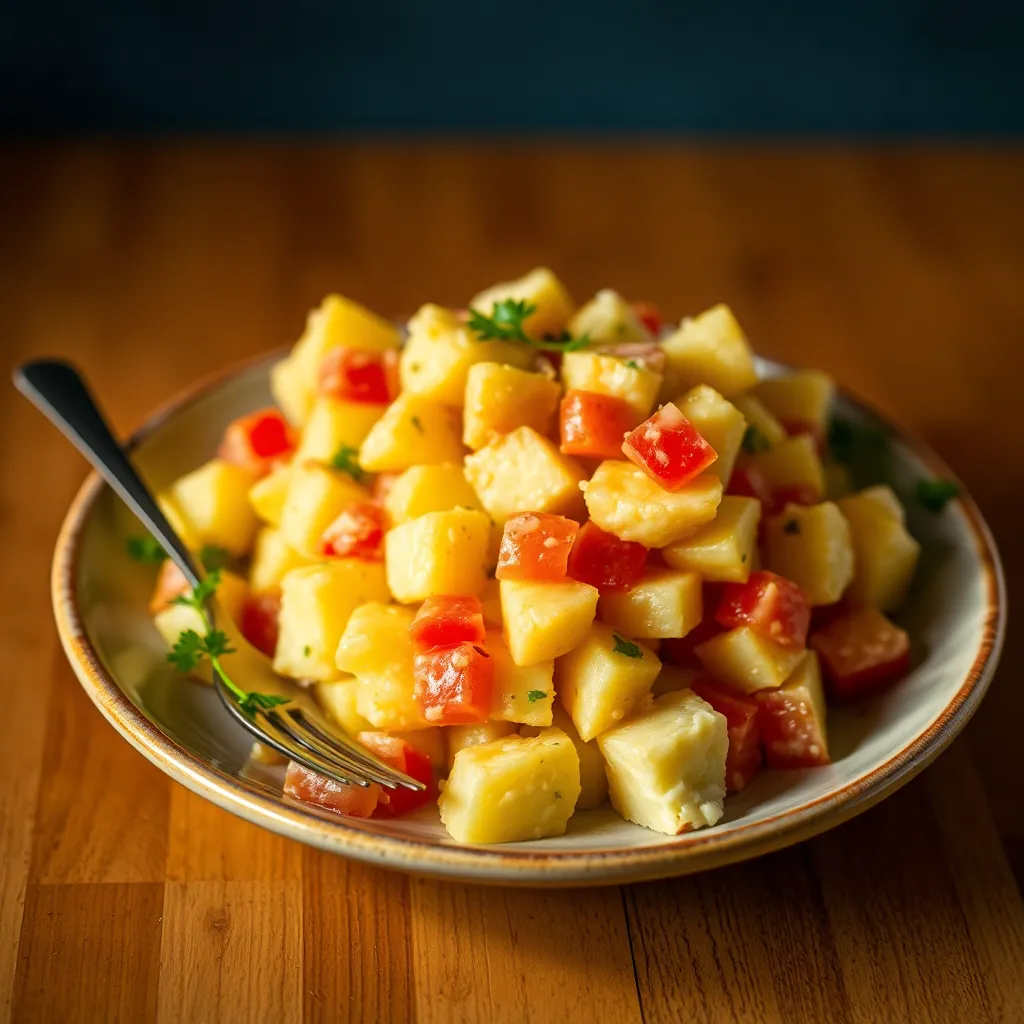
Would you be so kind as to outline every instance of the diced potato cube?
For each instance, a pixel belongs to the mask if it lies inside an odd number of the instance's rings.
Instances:
[[[884,612],[898,609],[906,597],[920,554],[920,545],[908,532],[902,521],[902,508],[889,488],[874,488],[872,495],[865,492],[839,500],[838,506],[849,525],[855,565],[854,578],[845,594],[854,605],[870,605]]]
[[[574,311],[574,303],[563,285],[547,267],[538,267],[520,279],[495,285],[476,295],[469,303],[469,308],[477,310],[487,316],[491,316],[494,304],[507,299],[527,302],[537,307],[524,323],[524,330],[531,338],[540,339],[547,335],[557,337],[561,335]]]
[[[357,711],[357,698],[360,684],[353,676],[341,679],[316,683],[316,696],[319,703],[336,722],[354,739],[360,732],[372,730],[372,724]]]
[[[388,585],[395,600],[404,603],[417,602],[434,595],[478,595],[483,588],[486,578],[487,554],[491,531],[491,522],[483,512],[460,508],[439,512],[430,512],[392,528],[385,536],[385,561]]]
[[[317,558],[322,556],[322,539],[324,532],[343,510],[357,502],[364,502],[370,499],[369,490],[356,483],[347,473],[330,469],[317,463],[309,463],[293,466],[279,530],[287,543],[298,552],[310,558]]]
[[[267,527],[258,533],[249,571],[249,585],[254,593],[265,592],[278,586],[285,575],[294,569],[309,565],[312,561],[308,557],[299,553],[287,543],[280,531]]]
[[[552,582],[517,580],[504,580],[499,583],[504,636],[515,663],[521,666],[533,665],[561,656],[576,647],[587,636],[595,616],[599,593],[596,588],[576,581]]]
[[[596,621],[584,641],[555,662],[555,688],[561,705],[572,718],[581,739],[588,741],[627,718],[648,694],[662,666],[657,656],[643,644],[630,641],[620,636],[608,625]]]
[[[901,524],[905,525],[906,517],[904,506],[891,487],[883,484],[871,486],[858,492],[860,498],[874,502],[884,509]]]
[[[291,477],[292,464],[287,464],[278,467],[252,485],[249,490],[249,500],[258,518],[273,527],[279,527]]]
[[[319,397],[313,404],[295,456],[295,463],[302,463],[309,460],[330,464],[335,455],[344,447],[359,449],[370,430],[379,420],[387,407],[379,404],[352,402],[329,397]]]
[[[311,386],[309,382],[304,376],[301,368],[290,355],[276,363],[270,370],[270,388],[274,401],[289,421],[296,426],[300,426],[306,422],[316,397],[315,385]]]
[[[360,465],[368,472],[399,472],[415,465],[457,462],[464,456],[458,412],[423,396],[405,392],[394,401],[370,430],[360,449]]]
[[[753,394],[748,393],[733,397],[733,403],[743,415],[748,425],[754,427],[770,447],[775,445],[786,439],[787,435],[784,427],[772,414],[760,399]]]
[[[550,659],[524,666],[516,665],[502,635],[489,632],[482,647],[491,658],[494,673],[492,687],[491,719],[543,727],[552,725],[552,709],[554,697],[553,675],[554,661]]]
[[[747,424],[742,412],[708,385],[697,385],[675,402],[680,411],[697,429],[716,451],[718,457],[708,471],[721,479],[724,486],[728,486],[735,462],[742,446]]]
[[[792,768],[822,765],[830,762],[826,724],[826,706],[818,656],[815,651],[806,651],[798,665],[780,688],[758,692],[755,696],[758,705],[762,739],[768,766],[772,768]]]
[[[788,430],[803,429],[811,430],[819,439],[827,434],[830,410],[835,388],[832,378],[818,370],[804,370],[791,374],[762,381],[753,393]]]
[[[453,311],[428,303],[409,322],[407,339],[399,364],[402,390],[460,409],[465,397],[468,371],[476,363],[510,364],[525,368],[532,364],[535,354],[529,345],[497,340],[481,341]]]
[[[352,611],[365,602],[387,600],[387,589],[382,565],[353,558],[345,558],[293,570],[281,580],[281,604],[278,641],[274,659],[274,669],[284,675],[321,681],[339,677],[334,657]]]
[[[825,479],[823,467],[813,438],[809,433],[787,438],[767,451],[750,457],[750,461],[756,468],[770,491],[799,493],[804,502],[820,501],[825,496]]]
[[[750,627],[739,627],[716,636],[695,648],[695,653],[707,671],[717,680],[742,693],[748,693],[781,685],[799,662],[803,654],[803,650],[784,647]]]
[[[551,432],[558,406],[561,389],[557,382],[541,374],[494,362],[479,362],[470,368],[466,378],[463,431],[463,443],[475,451],[495,438],[524,426],[533,428],[539,434],[546,435]]]
[[[729,307],[721,303],[692,318],[684,318],[678,330],[662,343],[667,359],[662,395],[670,399],[699,384],[707,384],[729,400],[753,387],[758,380],[749,343]]]
[[[496,578],[490,577],[486,581],[480,596],[485,627],[500,630],[502,626],[502,621],[500,590],[500,583]]]
[[[356,699],[356,710],[377,729],[398,730],[421,729],[428,726],[414,697],[414,663],[415,647],[408,631],[415,613],[410,609],[378,602],[371,602],[356,608],[351,615],[337,648],[336,665],[341,672],[354,674],[359,684]]]
[[[488,721],[486,722],[452,726],[443,730],[447,743],[447,762],[449,773],[454,765],[455,758],[459,751],[468,747],[489,743],[499,740],[516,732],[516,727],[512,723],[501,721]]]
[[[442,821],[454,840],[469,843],[500,843],[562,835],[580,794],[579,759],[572,741],[559,729],[547,729],[535,737],[510,736],[492,742],[463,748],[455,757],[453,767],[438,802]]]
[[[626,819],[669,836],[714,824],[722,817],[725,792],[725,764],[728,748],[726,718],[689,690],[665,694],[629,720],[602,734],[597,742],[605,760],[612,806]]]
[[[651,414],[662,383],[662,375],[644,367],[627,365],[627,361],[615,357],[588,351],[567,352],[562,358],[561,378],[566,391],[576,389],[608,395],[622,399],[634,409],[637,425]]]
[[[414,466],[406,470],[395,479],[384,500],[384,508],[391,525],[397,525],[431,512],[445,511],[458,507],[473,509],[481,509],[478,498],[466,479],[461,462]]]
[[[622,344],[651,341],[651,336],[640,320],[633,305],[612,289],[603,289],[577,311],[570,321],[568,327],[569,333],[575,337],[589,336],[593,344]]]
[[[662,548],[694,533],[700,526],[713,520],[722,496],[722,485],[718,477],[705,472],[675,492],[666,491],[640,468],[627,461],[610,460],[601,463],[585,487],[584,496],[591,519],[602,529],[624,540],[637,542],[649,548]]]
[[[435,767],[444,770],[447,764],[447,741],[445,735],[446,729],[436,726],[431,727],[397,731],[391,731],[390,735],[407,743],[414,748],[427,756]]]
[[[638,581],[631,586],[620,590],[610,590],[603,594],[599,602],[598,614],[603,622],[632,638],[648,638],[683,637],[699,624],[703,615],[701,578],[694,572],[656,566],[649,566]]]
[[[556,445],[529,427],[521,427],[508,434],[498,438],[465,459],[465,474],[485,509],[499,527],[513,515],[523,511],[544,512],[580,519],[583,511],[583,502],[578,485],[586,477],[580,465],[573,459],[560,453]]]
[[[739,496],[724,495],[719,505],[715,519],[697,530],[694,534],[662,549],[662,558],[671,567],[697,573],[704,581],[745,583],[751,573],[757,548],[757,536],[761,513],[761,503],[757,499]]]
[[[189,550],[197,551],[201,548],[202,543],[194,528],[190,525],[174,499],[168,492],[162,492],[156,496],[157,504],[172,528]]]
[[[766,568],[799,584],[811,605],[828,605],[839,600],[853,579],[855,562],[850,527],[838,506],[830,501],[811,506],[787,505],[783,513],[769,520],[765,537],[764,554]]]
[[[595,739],[586,743],[581,739],[570,716],[562,707],[556,705],[553,710],[553,725],[564,732],[573,741],[580,763],[580,777],[581,791],[576,806],[577,811],[592,810],[602,805],[608,799],[608,786],[604,760]],[[537,727],[525,726],[520,729],[520,736],[536,736],[542,731]]]
[[[258,521],[247,496],[253,479],[245,469],[219,459],[214,459],[180,479],[171,487],[171,496],[177,508],[188,523],[200,546],[208,544],[224,548],[234,556],[244,555],[250,550],[258,527]]]

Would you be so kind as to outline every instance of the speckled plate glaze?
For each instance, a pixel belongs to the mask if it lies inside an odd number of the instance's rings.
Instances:
[[[52,592],[57,625],[66,652],[88,695],[118,732],[173,779],[234,814],[296,840],[382,866],[451,879],[512,885],[584,885],[629,882],[694,872],[760,855],[818,834],[865,810],[912,778],[953,740],[978,706],[995,669],[1006,621],[1005,585],[996,547],[975,503],[967,496],[935,516],[908,502],[909,526],[925,546],[921,566],[901,621],[913,638],[915,668],[899,685],[858,706],[831,712],[829,730],[834,763],[823,768],[787,772],[764,771],[744,793],[728,798],[724,819],[712,829],[670,837],[625,822],[608,808],[575,815],[564,837],[500,846],[466,846],[450,840],[432,807],[394,822],[347,819],[294,802],[281,794],[283,771],[249,762],[249,735],[231,721],[210,688],[175,676],[145,609],[153,572],[130,561],[125,552],[125,536],[141,529],[107,486],[91,475],[74,499],[58,539],[52,575]],[[216,380],[202,383],[157,412],[131,439],[137,462],[152,486],[161,487],[210,456],[225,425],[239,415],[269,404],[268,369],[280,354],[274,353]],[[891,483],[906,496],[921,475],[952,475],[942,461],[922,444],[898,434],[863,404],[841,395],[836,410],[853,421],[885,427],[893,433]],[[768,375],[783,369],[767,362],[761,366]]]

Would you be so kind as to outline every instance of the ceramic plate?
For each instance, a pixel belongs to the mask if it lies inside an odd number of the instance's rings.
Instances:
[[[173,779],[235,814],[299,841],[376,864],[428,875],[500,884],[573,885],[634,881],[697,871],[766,853],[828,829],[871,806],[926,766],[963,728],[989,685],[1006,625],[1004,583],[994,542],[974,503],[966,496],[936,516],[908,501],[909,528],[923,544],[922,560],[908,604],[899,619],[913,637],[914,670],[899,685],[855,707],[830,711],[829,731],[834,763],[819,769],[762,772],[745,792],[727,799],[725,816],[716,828],[670,837],[625,822],[609,809],[576,814],[563,837],[499,846],[466,846],[450,840],[432,807],[393,822],[347,819],[294,802],[282,795],[283,770],[249,762],[250,736],[233,723],[210,688],[175,676],[145,609],[153,572],[126,557],[125,537],[141,529],[110,490],[94,476],[86,481],[71,507],[58,540],[52,582],[56,619],[64,647],[87,693],[116,730]],[[158,413],[133,438],[136,461],[153,487],[161,488],[211,455],[227,422],[270,403],[268,371],[277,353],[193,390]],[[890,481],[906,496],[922,475],[952,475],[932,451],[892,430]],[[873,411],[842,395],[836,411],[847,418],[891,430]],[[763,363],[768,374],[781,368]]]

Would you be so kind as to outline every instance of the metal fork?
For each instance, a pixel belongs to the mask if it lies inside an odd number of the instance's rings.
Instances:
[[[383,763],[330,721],[307,693],[293,681],[274,672],[267,658],[246,640],[213,598],[205,604],[207,614],[227,635],[233,652],[220,657],[232,681],[246,693],[286,699],[281,703],[263,707],[258,700],[243,701],[232,692],[215,670],[213,675],[220,698],[236,720],[262,742],[309,769],[340,783],[351,783],[366,787],[375,782],[389,789],[404,788],[422,791],[425,785]],[[155,500],[112,433],[80,374],[65,361],[41,360],[24,364],[13,372],[15,386],[52,421],[79,450],[158,541],[192,587],[198,586],[202,576],[187,548],[170,525]]]

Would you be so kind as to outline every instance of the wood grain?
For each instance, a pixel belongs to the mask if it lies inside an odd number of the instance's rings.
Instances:
[[[170,782],[115,736],[80,691],[58,648],[49,613],[47,569],[56,528],[83,471],[80,459],[10,391],[0,403],[0,558],[8,574],[0,631],[6,671],[4,744],[0,744],[0,1021],[203,1020],[458,1022],[923,1022],[1024,1020],[1024,792],[1016,755],[1024,712],[1024,640],[1013,630],[994,686],[963,739],[908,788],[856,820],[798,848],[698,877],[618,889],[556,893],[485,889],[407,878],[304,849],[231,817]],[[1023,572],[1024,404],[1018,395],[1024,319],[1024,151],[515,144],[394,144],[368,146],[151,145],[6,148],[0,161],[0,303],[6,364],[43,351],[69,354],[86,368],[123,431],[190,380],[297,337],[306,311],[331,289],[348,293],[386,314],[406,314],[426,300],[458,304],[484,285],[550,263],[579,298],[606,285],[657,302],[671,319],[727,299],[764,353],[825,368],[943,453],[972,488],[998,534],[1012,588]]]

